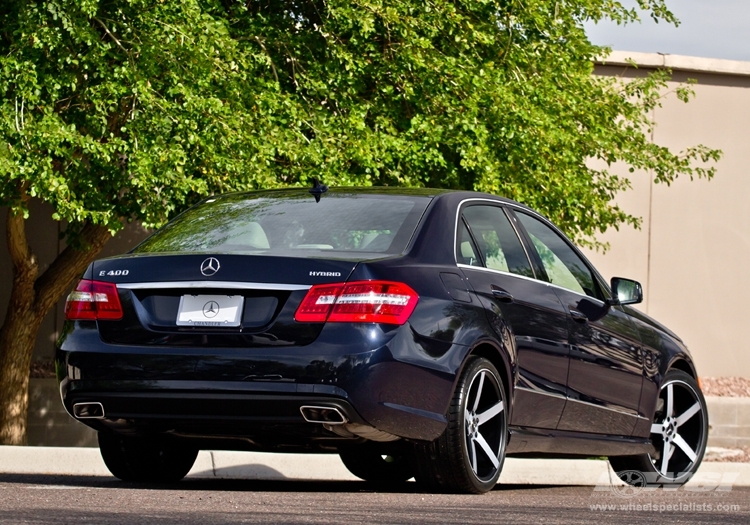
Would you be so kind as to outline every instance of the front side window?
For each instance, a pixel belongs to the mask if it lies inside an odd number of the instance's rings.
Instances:
[[[550,283],[575,292],[597,298],[596,288],[593,276],[588,267],[565,240],[547,225],[537,219],[526,214],[517,212],[516,215],[526,230],[540,258]]]
[[[512,273],[529,277],[535,277],[527,256],[519,239],[502,208],[494,206],[475,205],[465,208],[463,214],[464,218],[478,246],[479,251],[487,268]]]

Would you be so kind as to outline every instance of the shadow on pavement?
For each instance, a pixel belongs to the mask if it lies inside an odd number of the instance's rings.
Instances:
[[[425,493],[414,481],[401,484],[378,484],[361,481],[299,480],[264,480],[187,478],[177,483],[161,484],[145,484],[124,482],[116,478],[107,476],[56,475],[25,474],[0,474],[0,484],[31,485],[35,488],[50,487],[67,488],[130,489],[144,490],[220,491],[330,493],[360,493],[365,492],[403,494],[416,494]],[[504,491],[533,490],[551,488],[561,488],[550,485],[506,485],[497,485],[493,491]]]

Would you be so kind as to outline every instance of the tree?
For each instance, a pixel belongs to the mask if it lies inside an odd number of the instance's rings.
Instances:
[[[44,316],[69,288],[115,231],[128,221],[137,220],[156,226],[201,195],[233,189],[250,189],[268,183],[262,176],[246,170],[255,155],[267,156],[263,142],[264,124],[255,105],[274,111],[273,83],[257,71],[253,51],[246,52],[229,33],[227,20],[212,16],[201,2],[186,0],[164,2],[67,0],[31,2],[4,2],[0,8],[0,189],[0,203],[8,206],[7,241],[15,273],[10,304],[0,332],[0,443],[15,444],[24,442],[29,368],[36,333]],[[29,201],[35,197],[53,205],[54,219],[64,221],[67,247],[42,274],[26,241],[25,228]]]
[[[719,152],[700,145],[677,154],[648,141],[648,110],[658,103],[668,77],[662,72],[626,84],[592,75],[594,59],[606,51],[587,42],[582,23],[609,17],[623,23],[636,21],[639,13],[607,0],[246,0],[6,0],[0,7],[0,205],[8,206],[7,239],[14,270],[11,304],[0,331],[0,444],[24,443],[29,367],[36,332],[45,314],[68,290],[112,234],[130,220],[157,227],[186,206],[211,193],[309,183],[313,176],[333,185],[399,185],[478,189],[515,198],[544,212],[580,242],[596,245],[595,233],[624,223],[638,226],[639,220],[613,205],[613,196],[629,187],[626,178],[587,165],[592,158],[651,171],[657,181],[669,183],[679,175],[710,177],[714,171],[702,163],[719,158]],[[25,225],[31,198],[46,201],[55,209],[53,218],[64,222],[67,247],[43,274],[26,242]],[[676,22],[661,0],[638,0],[642,10],[661,20]]]

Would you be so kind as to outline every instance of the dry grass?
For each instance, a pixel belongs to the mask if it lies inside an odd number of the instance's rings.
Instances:
[[[750,447],[740,447],[731,449],[714,447],[707,447],[706,454],[704,460],[714,462],[741,462],[746,463],[750,462]]]

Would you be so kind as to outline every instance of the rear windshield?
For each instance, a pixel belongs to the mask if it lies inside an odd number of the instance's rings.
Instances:
[[[216,252],[303,256],[324,253],[332,255],[336,252],[358,252],[361,258],[379,257],[383,254],[398,254],[403,252],[431,198],[415,196],[328,193],[318,202],[308,193],[263,192],[256,194],[235,194],[209,199],[180,215],[137,247],[133,253],[166,252]]]

